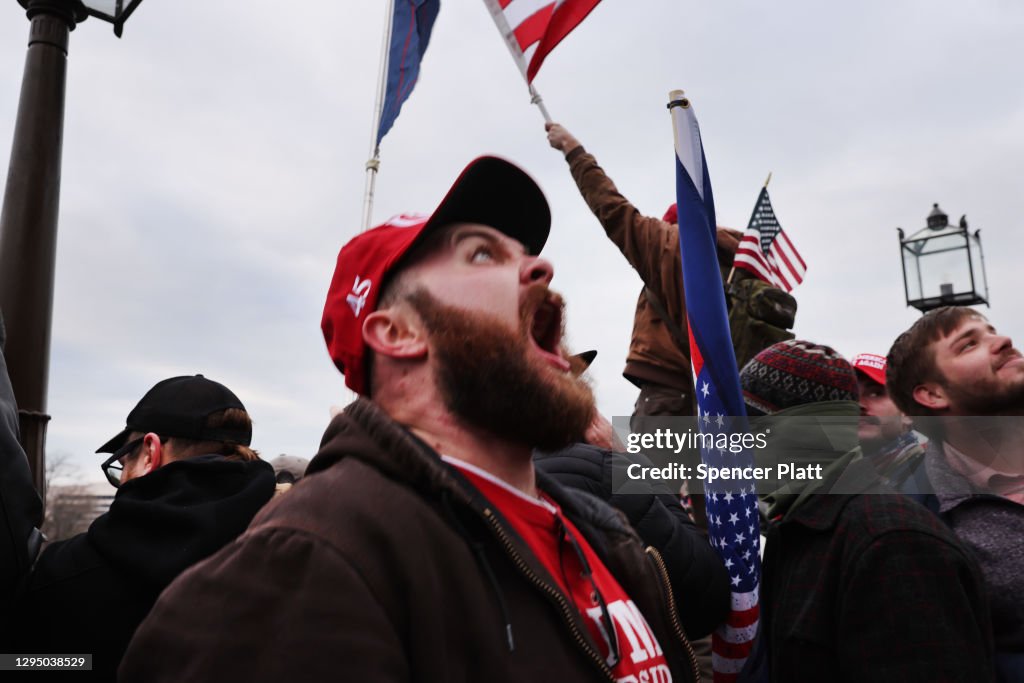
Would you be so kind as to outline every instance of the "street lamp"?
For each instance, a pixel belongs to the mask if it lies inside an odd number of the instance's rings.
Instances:
[[[943,306],[988,304],[988,293],[979,229],[970,234],[965,216],[961,217],[958,225],[950,225],[948,217],[936,203],[928,217],[926,226],[908,237],[898,228],[907,305],[925,312]]]
[[[124,23],[143,0],[80,0],[88,15],[112,23],[116,37],[121,37]],[[19,0],[22,5],[26,5],[25,0]]]
[[[60,178],[67,53],[70,31],[90,16],[113,23],[115,35],[120,36],[125,22],[142,0],[19,0],[31,22],[23,79],[0,220],[0,310],[4,317],[8,335],[5,353],[18,405],[21,440],[33,472],[34,485],[45,496],[45,429],[50,417],[46,413],[46,403]]]

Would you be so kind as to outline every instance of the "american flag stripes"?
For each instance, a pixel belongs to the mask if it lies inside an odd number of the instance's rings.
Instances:
[[[702,433],[747,432],[746,416],[730,334],[723,288],[716,255],[716,224],[713,198],[696,117],[690,104],[681,91],[673,91],[670,106],[675,134],[678,219],[691,358],[695,382],[699,425]],[[753,480],[731,480],[705,485],[709,539],[728,570],[731,582],[732,607],[728,621],[713,634],[713,666],[716,683],[735,681],[751,651],[759,620],[760,535],[756,492]],[[735,454],[726,449],[706,448],[701,452],[702,462],[710,467],[754,467],[753,453],[745,450]]]
[[[531,83],[547,55],[569,33],[596,7],[600,0],[484,0],[525,79]]]
[[[763,187],[757,201],[746,232],[738,247],[734,262],[735,267],[752,272],[756,277],[788,292],[802,282],[806,269],[805,263],[781,227],[775,215],[766,187]]]

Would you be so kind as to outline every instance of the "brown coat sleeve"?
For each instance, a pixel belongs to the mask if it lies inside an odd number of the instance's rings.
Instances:
[[[616,245],[647,286],[658,295],[667,312],[681,329],[685,329],[685,304],[683,292],[678,232],[676,227],[659,219],[642,215],[619,191],[594,158],[581,147],[577,147],[566,156],[571,173],[584,199],[612,242]]]
[[[326,543],[292,529],[266,529],[248,534],[181,576],[164,592],[133,638],[119,671],[119,682],[199,681],[237,681],[277,683],[294,680],[341,680],[394,682],[411,680],[396,630],[365,581],[345,558]]]

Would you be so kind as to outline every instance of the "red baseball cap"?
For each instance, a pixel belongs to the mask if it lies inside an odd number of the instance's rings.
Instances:
[[[531,177],[511,162],[492,156],[483,156],[469,162],[432,215],[402,214],[356,236],[341,248],[325,304],[321,327],[330,357],[345,377],[346,385],[357,393],[367,394],[367,382],[365,362],[366,347],[362,337],[362,326],[367,314],[375,310],[382,285],[411,248],[434,229],[458,222],[478,223],[492,227],[523,244],[530,254],[539,254],[549,234],[551,219],[549,207],[541,189]]]
[[[677,205],[678,204],[674,203],[669,206],[664,215],[662,220],[668,223],[673,224],[678,224],[678,212]]]
[[[883,386],[886,386],[886,374],[887,362],[886,357],[875,354],[866,353],[855,356],[851,363],[855,370],[862,373],[870,379]]]

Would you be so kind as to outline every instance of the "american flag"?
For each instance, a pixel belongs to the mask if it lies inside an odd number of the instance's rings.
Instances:
[[[775,215],[766,187],[762,187],[745,234],[738,247],[734,262],[735,268],[741,268],[750,272],[760,279],[788,292],[802,282],[807,266],[781,227]]]
[[[747,431],[746,416],[730,334],[723,288],[716,255],[716,224],[713,197],[698,125],[692,106],[680,90],[672,92],[670,106],[675,134],[678,219],[690,348],[695,384],[700,432],[716,435]],[[728,570],[731,582],[732,602],[729,618],[712,636],[712,660],[715,683],[735,681],[751,651],[759,620],[760,535],[756,492],[753,480],[729,480],[712,483],[705,481],[706,505],[710,541]],[[702,462],[709,467],[754,467],[753,453],[746,450],[734,454],[729,449],[702,448]]]
[[[564,38],[596,7],[601,0],[484,0],[524,77],[531,83],[547,55]]]
[[[379,122],[376,143],[378,145],[394,123],[399,114],[403,104],[410,94],[418,78],[420,63],[428,45],[433,26],[439,11],[440,0],[394,0],[388,56],[385,95]]]

